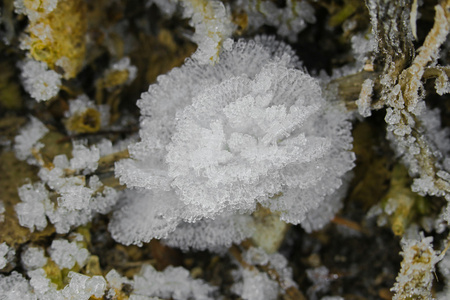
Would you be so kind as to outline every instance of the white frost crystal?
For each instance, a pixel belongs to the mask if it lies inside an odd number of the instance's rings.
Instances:
[[[14,6],[16,14],[23,14],[27,15],[29,19],[33,22],[42,17],[46,15],[52,11],[56,8],[59,0],[52,0],[32,1],[18,0],[14,0]]]
[[[40,268],[44,266],[47,262],[47,257],[45,257],[44,249],[36,247],[30,247],[25,249],[22,253],[21,257],[21,261],[23,266],[26,270],[31,270]]]
[[[181,221],[194,222],[207,218],[214,219],[223,215],[250,213],[255,210],[257,203],[280,213],[282,220],[295,224],[302,223],[313,209],[321,210],[321,205],[335,205],[340,200],[333,195],[343,183],[342,177],[353,167],[354,155],[350,150],[352,140],[346,115],[341,109],[326,102],[322,97],[318,81],[295,67],[299,63],[289,46],[267,37],[258,37],[255,42],[240,40],[233,45],[230,51],[224,51],[217,65],[201,65],[189,59],[184,66],[158,78],[158,83],[151,86],[138,103],[142,114],[140,134],[141,141],[129,147],[131,158],[116,164],[116,174],[123,184],[146,191],[143,196],[128,200],[114,215],[110,228],[112,234],[118,241],[129,244],[167,236]],[[338,201],[329,201],[330,197]]]
[[[70,279],[70,283],[66,286],[62,292],[63,296],[67,299],[71,299],[88,300],[93,296],[99,298],[103,296],[106,289],[106,280],[101,276],[95,276],[91,277],[81,274],[73,272],[69,272],[68,276]]]
[[[297,41],[297,34],[307,27],[307,23],[315,23],[316,19],[314,9],[306,0],[285,0],[285,6],[280,9],[274,1],[268,0],[239,0],[233,3],[235,9],[245,11],[248,16],[248,30],[255,31],[264,25],[272,26],[277,28],[277,34],[286,37],[291,41]]]
[[[198,60],[199,63],[204,64],[211,64],[217,62],[221,47],[224,42],[228,40],[232,33],[233,27],[229,10],[227,10],[221,1],[213,0],[192,0],[181,2],[184,8],[183,16],[190,19],[190,25],[195,28],[195,33],[192,38],[198,45],[197,51],[192,56],[192,58]]]
[[[107,214],[116,203],[120,194],[114,189],[104,185],[97,176],[92,174],[97,168],[100,155],[100,150],[94,145],[88,148],[83,142],[74,142],[71,161],[64,155],[54,156],[52,168],[42,166],[38,174],[42,182],[38,182],[34,184],[25,184],[18,189],[19,197],[23,201],[15,205],[15,209],[21,226],[28,227],[32,232],[35,228],[42,231],[47,225],[47,219],[54,225],[57,233],[67,233],[72,227],[88,223],[96,213]],[[56,201],[50,200],[49,195],[53,192],[58,194]],[[25,148],[17,142],[18,136],[16,142],[16,148]],[[23,150],[24,155],[31,150]],[[85,175],[90,175],[88,180]]]
[[[0,269],[3,269],[9,263],[13,261],[15,256],[15,252],[14,248],[9,247],[5,242],[0,244]]]
[[[88,250],[79,246],[76,241],[70,242],[66,240],[54,240],[49,250],[50,255],[53,261],[61,268],[71,269],[77,262],[80,267],[82,267],[85,265],[89,256]]]
[[[424,237],[422,232],[418,237],[405,237],[401,240],[402,248],[402,252],[400,253],[403,257],[403,260],[401,264],[401,269],[396,279],[396,282],[391,290],[396,293],[393,298],[393,300],[397,300],[410,298],[415,299],[433,299],[431,289],[435,270],[435,266],[443,257],[434,251],[432,245],[433,237]]]
[[[293,278],[292,269],[288,266],[288,262],[286,258],[282,255],[278,253],[268,254],[261,248],[250,247],[247,251],[243,253],[243,257],[245,261],[249,264],[256,266],[269,266],[278,273],[278,279],[281,283],[284,288],[288,288],[293,286],[297,286]]]
[[[277,299],[278,293],[278,283],[270,279],[266,273],[263,273],[256,270],[251,270],[243,269],[242,274],[242,283],[239,283],[233,286],[233,291],[237,294],[243,299],[248,300],[255,300],[262,299],[273,300]]]
[[[45,101],[57,95],[60,89],[61,83],[61,75],[52,70],[48,70],[48,65],[44,62],[40,62],[33,60],[28,60],[23,63],[19,65],[21,72],[21,77],[24,89],[29,93],[31,97],[38,101]]]
[[[74,142],[73,145],[72,155],[74,155],[70,161],[70,165],[71,169],[76,170],[83,170],[83,173],[87,174],[91,173],[97,169],[98,165],[98,161],[100,158],[100,152],[98,148],[94,145],[89,148],[82,144],[83,143],[78,143]]]
[[[252,217],[245,215],[232,215],[230,216],[223,216],[219,217],[214,220],[206,219],[193,223],[189,223],[183,222],[179,224],[175,231],[168,236],[164,241],[166,245],[179,248],[183,250],[187,250],[191,248],[199,250],[208,250],[217,252],[221,252],[225,249],[227,249],[234,243],[238,243],[253,234]]]
[[[0,273],[0,299],[11,300],[15,299],[28,300],[37,300],[36,296],[32,292],[31,287],[27,280],[20,274],[14,271],[9,276],[5,276]]]
[[[21,160],[29,159],[29,162],[34,162],[33,158],[33,151],[37,151],[44,146],[39,141],[48,131],[47,127],[40,121],[36,117],[31,117],[29,122],[20,130],[19,134],[15,138],[14,150],[17,158]]]
[[[46,212],[54,207],[53,206],[49,198],[48,192],[45,187],[43,183],[35,183],[34,185],[28,184],[19,187],[18,191],[19,197],[22,201],[15,206],[16,213],[17,213],[20,225],[26,227],[30,229],[30,231],[34,231],[35,228],[40,231],[44,229],[47,225]]]
[[[214,299],[212,295],[216,289],[198,279],[192,279],[187,270],[181,267],[167,267],[163,272],[159,272],[149,265],[143,265],[140,274],[134,276],[134,286],[133,295],[140,296],[156,297],[166,299],[182,300],[193,299],[200,299],[204,300],[209,299]]]

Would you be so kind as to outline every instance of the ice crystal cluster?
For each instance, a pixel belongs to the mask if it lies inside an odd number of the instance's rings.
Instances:
[[[29,122],[20,130],[19,134],[15,138],[14,150],[17,158],[21,160],[27,160],[27,162],[33,164],[38,164],[32,153],[37,153],[44,145],[38,141],[48,132],[48,130],[45,125],[36,118],[35,117],[31,117]]]
[[[138,298],[138,296],[155,297],[166,299],[213,299],[212,296],[216,288],[210,286],[202,281],[191,278],[188,271],[180,267],[167,267],[163,272],[159,272],[149,265],[144,265],[141,270],[140,274],[134,278],[134,289],[133,293],[137,299],[149,299],[147,298]]]
[[[181,267],[168,267],[163,272],[159,272],[149,265],[143,265],[140,273],[136,274],[132,280],[120,276],[114,269],[108,272],[104,277],[99,275],[88,276],[71,270],[76,262],[81,269],[85,265],[90,253],[78,243],[84,238],[74,235],[75,240],[71,242],[63,239],[53,241],[52,245],[48,250],[50,257],[46,256],[44,249],[36,247],[28,247],[22,254],[21,260],[27,274],[30,279],[28,280],[15,271],[8,276],[0,275],[0,299],[61,300],[75,299],[79,300],[105,297],[109,299],[120,299],[125,296],[117,295],[125,283],[132,288],[132,292],[126,299],[135,300],[169,298],[178,300],[197,299],[213,299],[216,289],[198,279],[193,279],[187,270]],[[64,272],[68,283],[61,289],[54,282]],[[56,268],[48,263],[50,259],[56,263]]]
[[[255,31],[264,25],[268,25],[277,28],[277,34],[281,36],[286,37],[291,41],[297,41],[297,34],[307,27],[307,23],[315,23],[316,20],[313,7],[306,1],[287,0],[283,8],[278,7],[273,1],[245,0],[237,0],[234,9],[246,11],[249,23],[248,26],[250,31]]]
[[[221,1],[215,0],[150,0],[149,4],[155,3],[162,12],[168,15],[174,14],[178,7],[182,7],[182,13],[183,17],[188,19],[191,26],[195,28],[195,33],[191,38],[198,46],[197,51],[192,55],[192,59],[196,60],[201,64],[214,64],[217,60],[222,47],[228,48],[233,42],[231,38],[234,27],[231,21],[230,12]]]
[[[19,14],[23,14],[27,16],[31,21],[35,21],[40,18],[46,15],[52,11],[56,8],[59,0],[46,0],[38,2],[25,0],[14,0],[15,13]]]
[[[60,89],[62,76],[52,70],[49,70],[47,64],[44,62],[40,62],[33,60],[27,60],[22,63],[18,65],[21,70],[21,77],[24,88],[30,95],[33,98],[38,101],[45,101],[57,95]]]
[[[10,263],[14,260],[15,256],[15,252],[14,248],[10,248],[6,243],[1,243],[0,246],[0,269],[2,269],[6,267],[8,263]]]
[[[158,83],[151,86],[138,102],[141,112],[140,142],[128,147],[131,157],[116,164],[116,174],[122,183],[139,190],[138,196],[130,196],[115,213],[109,229],[118,241],[127,244],[148,241],[154,238],[169,238],[178,225],[188,228],[196,222],[219,222],[218,229],[230,223],[229,216],[245,216],[251,213],[260,205],[280,214],[280,219],[293,224],[302,224],[307,229],[316,229],[326,224],[339,207],[340,198],[336,195],[343,182],[343,177],[353,166],[354,154],[350,151],[351,145],[350,124],[341,108],[326,102],[322,97],[318,82],[296,66],[300,64],[290,47],[269,37],[259,37],[251,41],[240,40],[229,50],[224,50],[217,65],[203,65],[188,59],[184,65],[158,78]],[[217,230],[208,243],[220,242],[220,235]],[[307,218],[307,215],[318,215],[326,211],[324,219]],[[243,232],[238,230],[241,240]]]
[[[406,299],[410,298],[415,299],[433,299],[431,291],[434,271],[436,263],[442,260],[443,256],[434,251],[432,245],[433,237],[424,237],[422,232],[419,237],[404,237],[401,242],[403,251],[400,253],[403,257],[400,273],[397,276],[395,285],[391,290],[396,293],[393,298],[395,300]]]
[[[250,268],[240,268],[232,273],[236,283],[232,287],[233,292],[238,295],[243,299],[250,300],[265,299],[269,300],[276,299],[280,292],[283,292],[276,280],[279,280],[284,290],[294,286],[297,286],[292,279],[292,270],[288,267],[288,263],[286,259],[283,255],[276,253],[269,255],[260,248],[251,247],[244,253],[243,257],[244,261],[252,267]],[[278,273],[279,277],[276,279],[257,269],[262,266],[270,266]]]
[[[54,157],[51,166],[47,166],[40,155],[38,150],[44,146],[39,141],[48,130],[38,119],[32,118],[30,123],[26,126],[16,138],[15,150],[17,158],[29,161],[41,167],[38,175],[41,181],[34,183],[28,183],[19,187],[18,192],[21,202],[16,205],[15,209],[21,225],[28,228],[32,231],[36,230],[42,230],[47,226],[48,220],[54,225],[58,233],[66,233],[74,226],[85,224],[91,220],[94,214],[99,213],[105,214],[109,212],[118,200],[119,195],[116,190],[103,184],[97,175],[93,174],[98,166],[98,162],[102,154],[97,146],[87,147],[82,141],[73,143],[72,156],[69,160],[66,155],[61,154]]]

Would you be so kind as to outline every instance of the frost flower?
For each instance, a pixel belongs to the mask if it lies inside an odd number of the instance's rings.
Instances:
[[[140,135],[142,141],[130,147],[131,158],[116,164],[116,174],[125,185],[151,192],[127,201],[116,213],[110,228],[116,239],[125,243],[138,243],[156,237],[166,237],[180,221],[195,222],[204,219],[212,219],[231,214],[248,214],[254,211],[258,203],[280,213],[281,219],[294,224],[302,223],[307,229],[314,229],[326,223],[339,207],[339,197],[332,196],[342,184],[342,176],[353,167],[354,154],[349,151],[351,147],[350,123],[341,109],[324,101],[318,82],[306,73],[296,68],[299,64],[290,47],[271,38],[260,37],[253,41],[237,41],[230,50],[222,52],[219,63],[215,65],[201,65],[189,59],[182,67],[158,78],[158,83],[151,86],[138,103],[142,114]],[[317,224],[305,216],[317,209],[325,211],[328,219]],[[330,208],[318,208],[324,203],[334,207],[329,217]]]

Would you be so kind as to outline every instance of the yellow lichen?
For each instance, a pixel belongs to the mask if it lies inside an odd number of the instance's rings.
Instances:
[[[124,84],[128,81],[129,77],[129,72],[126,68],[125,70],[115,70],[107,73],[107,74],[103,80],[103,87],[108,88],[113,88]]]
[[[83,65],[86,49],[85,35],[87,30],[86,7],[85,1],[79,0],[60,0],[55,10],[34,21],[31,21],[27,31],[28,35],[22,41],[22,46],[29,49],[31,57],[38,61],[46,62],[50,68],[62,72],[65,79],[74,78],[81,69]],[[24,1],[26,7],[35,9],[35,1]],[[38,13],[40,8],[37,7]]]
[[[236,32],[238,35],[242,35],[246,30],[248,26],[248,17],[247,13],[243,12],[233,12],[232,17],[232,22],[238,26]]]
[[[102,273],[101,268],[99,260],[99,257],[95,255],[91,255],[88,259],[88,261],[85,267],[85,274],[91,276],[100,275],[101,277]]]
[[[81,113],[75,114],[66,120],[65,124],[67,129],[72,132],[79,133],[91,133],[96,132],[100,129],[101,121],[101,116],[99,111],[93,108],[89,108]]]
[[[63,276],[62,272],[61,271],[56,263],[50,259],[49,258],[47,263],[43,268],[47,276],[46,277],[60,289],[64,287]]]

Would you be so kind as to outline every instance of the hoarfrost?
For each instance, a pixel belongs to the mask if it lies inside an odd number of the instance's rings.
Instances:
[[[200,299],[213,299],[213,295],[216,289],[198,279],[192,279],[186,269],[179,267],[168,267],[162,272],[157,272],[151,265],[144,265],[139,274],[134,276],[134,286],[133,295],[138,296],[142,296],[164,298],[171,298],[175,300]]]
[[[413,236],[409,233],[401,240],[402,248],[402,252],[400,253],[403,257],[403,260],[401,264],[401,269],[396,279],[396,282],[391,290],[395,293],[393,300],[398,300],[410,297],[414,298],[431,299],[433,298],[431,291],[434,271],[436,263],[440,261],[443,257],[438,255],[433,249],[432,245],[433,237],[424,237],[423,233],[417,236]]]
[[[47,127],[40,121],[36,117],[31,117],[29,122],[20,130],[19,134],[15,138],[14,150],[17,158],[20,160],[25,160],[27,159],[29,163],[35,163],[35,159],[33,157],[33,152],[36,152],[45,145],[38,142],[48,131]]]
[[[29,93],[31,97],[38,101],[44,101],[48,100],[57,95],[60,89],[61,83],[61,75],[52,70],[48,70],[48,65],[44,62],[40,62],[30,59],[18,65],[21,70],[21,77],[24,89]]]
[[[16,299],[27,300],[37,300],[37,298],[32,292],[31,287],[29,283],[22,275],[15,271],[13,271],[10,276],[6,276],[0,273],[0,295],[2,295],[3,299],[10,300]]]
[[[88,257],[89,253],[86,249],[81,247],[76,241],[70,242],[66,240],[58,239],[60,240],[54,240],[49,250],[50,256],[55,263],[61,268],[65,268],[70,269],[77,263],[81,269],[87,262]]]
[[[47,262],[47,257],[45,257],[45,253],[44,249],[36,247],[28,247],[23,251],[21,256],[21,260],[23,267],[27,270],[31,270],[40,268],[44,266]]]
[[[316,19],[314,9],[307,1],[301,1],[289,0],[285,1],[285,7],[280,8],[272,1],[239,0],[238,0],[233,7],[237,10],[242,10],[246,12],[248,16],[248,30],[252,31],[256,31],[264,25],[273,26],[277,28],[277,34],[281,36],[286,37],[292,42],[297,41],[297,34],[306,28],[308,23],[315,23]]]
[[[14,262],[13,261],[15,257],[15,252],[14,248],[9,247],[5,242],[0,244],[0,269],[2,269],[6,267],[8,263]]]
[[[298,65],[298,59],[288,46],[269,37],[259,37],[254,41],[239,41],[221,55],[220,62],[215,65],[201,65],[189,59],[184,66],[158,78],[158,83],[151,86],[138,103],[142,116],[140,133],[141,141],[129,147],[131,158],[116,163],[116,174],[124,185],[150,191],[136,199],[128,198],[114,216],[109,228],[115,238],[125,244],[148,241],[152,238],[167,238],[181,221],[194,222],[204,219],[214,219],[224,214],[244,214],[254,211],[258,202],[274,211],[280,212],[283,220],[296,224],[305,221],[307,213],[336,202],[324,200],[333,196],[343,182],[342,176],[353,167],[354,154],[350,152],[352,139],[350,133],[351,126],[342,108],[331,105],[322,98],[318,82],[302,71],[292,68]],[[320,219],[317,225],[309,225],[315,230],[327,222]]]
[[[251,270],[243,269],[242,274],[242,282],[235,284],[231,289],[243,299],[250,300],[255,300],[262,299],[273,300],[277,299],[278,293],[278,284],[274,281],[270,279],[266,273],[259,272],[255,270]]]

